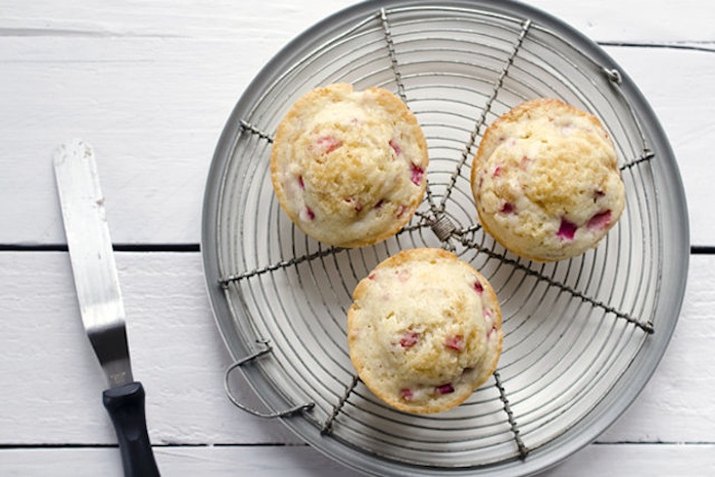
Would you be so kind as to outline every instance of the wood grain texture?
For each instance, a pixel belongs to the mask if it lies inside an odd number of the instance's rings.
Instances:
[[[204,289],[199,253],[118,253],[117,260],[127,315],[129,337],[135,375],[147,388],[147,412],[150,435],[154,443],[203,444],[228,443],[295,443],[299,442],[277,422],[255,419],[233,408],[223,395],[222,372],[230,361],[215,328]],[[116,441],[99,397],[105,381],[82,329],[72,283],[68,256],[64,253],[0,253],[0,291],[0,307],[3,311],[3,370],[0,397],[4,412],[0,413],[0,444],[110,444]],[[710,318],[715,302],[715,256],[693,256],[684,310],[670,346],[652,381],[624,417],[603,436],[601,442],[715,442],[715,354],[709,352],[715,333],[715,322]],[[246,392],[249,401],[257,401]]]
[[[712,219],[711,206],[715,201],[712,185],[715,181],[715,168],[702,158],[711,156],[707,149],[715,140],[715,94],[710,90],[715,88],[715,54],[697,51],[663,50],[650,57],[651,50],[640,48],[607,48],[608,53],[626,70],[652,106],[666,133],[673,149],[679,167],[687,197],[691,228],[691,243],[698,245],[715,245],[715,223]]]
[[[275,447],[200,447],[196,448],[176,447],[153,448],[159,471],[166,476],[219,476],[224,475],[262,477],[292,476],[299,477],[324,476],[347,477],[359,474],[334,462],[308,447],[303,445]],[[122,477],[121,462],[118,449],[113,448],[95,449],[24,449],[0,451],[0,475],[22,477],[45,476],[50,467],[54,477],[81,477],[85,476]]]
[[[163,475],[182,477],[197,476],[250,475],[254,477],[275,477],[288,475],[298,477],[356,477],[361,474],[334,463],[307,446],[288,447],[234,447],[154,448],[157,462]],[[600,477],[606,475],[617,477],[629,477],[641,475],[652,477],[710,477],[715,464],[715,445],[679,445],[631,444],[627,445],[591,445],[558,467],[542,473],[538,477]],[[9,477],[45,477],[49,467],[55,477],[76,477],[93,476],[118,477],[122,476],[118,449],[27,449],[5,450],[0,453],[0,474]]]
[[[141,244],[197,243],[204,182],[217,139],[233,106],[255,74],[289,40],[319,20],[354,2],[347,0],[184,1],[82,0],[70,2],[0,0],[0,241],[0,245],[62,244],[64,239],[50,158],[57,143],[78,135],[95,145],[114,243]],[[156,451],[163,475],[352,476],[356,474],[303,445],[279,423],[254,418],[233,408],[222,393],[223,371],[230,361],[212,320],[198,253],[118,253],[117,260],[127,313],[130,343],[136,376],[146,386],[149,429]],[[3,327],[0,338],[0,476],[121,476],[121,467],[117,448],[92,448],[117,442],[100,400],[105,381],[82,329],[66,253],[0,252],[0,305]],[[650,0],[575,2],[560,0],[529,0],[530,4],[556,15],[595,40],[610,45],[606,49],[644,92],[667,132],[680,167],[688,198],[693,244],[715,246],[715,222],[711,218],[715,169],[709,164],[715,131],[715,2],[692,0],[656,4]],[[638,400],[599,440],[542,477],[594,476],[711,476],[715,471],[715,358],[711,348],[715,333],[715,255],[692,256],[689,283],[681,319],[662,363]],[[242,385],[242,399],[257,406],[257,398]]]
[[[71,137],[81,137],[94,145],[114,243],[198,243],[204,183],[217,138],[231,110],[245,86],[274,52],[273,48],[254,44],[247,56],[244,42],[168,38],[0,37],[0,86],[5,114],[0,114],[0,167],[9,173],[0,175],[0,215],[0,244],[43,244],[64,242],[50,158],[59,143]],[[634,79],[653,106],[671,140],[684,182],[690,206],[692,242],[699,245],[715,245],[715,221],[708,219],[713,196],[710,186],[715,180],[715,168],[708,166],[715,126],[715,55],[711,53],[643,48],[612,48],[607,49]]]
[[[288,0],[270,0],[256,3],[243,1],[218,0],[209,2],[194,0],[178,3],[167,0],[148,2],[116,1],[109,5],[98,0],[73,1],[71,6],[46,0],[33,2],[15,2],[3,0],[0,5],[3,14],[0,20],[0,35],[116,37],[121,36],[144,37],[226,38],[258,38],[276,42],[277,47],[315,22],[356,2],[349,0],[312,0],[308,2],[292,2]],[[674,42],[715,42],[715,32],[712,27],[712,10],[708,16],[708,2],[701,0],[684,0],[659,4],[656,9],[650,0],[605,0],[597,2],[572,2],[561,0],[529,0],[529,4],[553,14],[595,39],[603,41]]]
[[[687,289],[680,318],[671,341],[662,360],[653,377],[630,408],[599,440],[603,442],[715,442],[715,355],[712,351],[712,344],[715,337],[715,322],[712,311],[715,307],[715,257],[711,255],[691,256]]]
[[[297,442],[279,422],[264,421],[235,410],[223,395],[223,371],[230,361],[213,321],[206,294],[198,254],[132,254],[117,254],[116,258],[127,318],[127,329],[135,379],[142,381],[146,390],[147,422],[152,443],[192,443],[236,442],[240,443]],[[105,379],[86,337],[81,321],[67,253],[0,253],[0,267],[3,271],[0,299],[4,327],[2,335],[3,354],[0,393],[3,410],[0,414],[0,443],[103,444],[116,442],[113,429],[101,402],[101,392],[106,386]]]

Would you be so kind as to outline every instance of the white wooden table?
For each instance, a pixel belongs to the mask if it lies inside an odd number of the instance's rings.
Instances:
[[[0,337],[0,475],[121,476],[121,467],[113,430],[99,399],[105,381],[82,330],[68,261],[50,159],[57,143],[78,135],[95,145],[124,296],[135,375],[146,385],[149,431],[163,475],[341,476],[354,475],[302,444],[278,423],[259,420],[234,409],[223,395],[222,372],[230,362],[213,322],[204,287],[198,248],[203,186],[214,147],[227,116],[250,79],[281,46],[317,20],[349,4],[350,0],[231,2],[118,1],[34,2],[0,0],[0,314],[3,328]],[[709,0],[693,0],[663,3],[650,0],[604,0],[588,3],[565,0],[535,0],[531,3],[552,12],[599,42],[636,81],[658,114],[672,143],[687,191],[693,248],[688,288],[680,321],[666,355],[650,383],[625,416],[592,445],[546,476],[594,475],[636,476],[715,475],[715,320],[715,245],[713,145],[715,141],[715,4]]]

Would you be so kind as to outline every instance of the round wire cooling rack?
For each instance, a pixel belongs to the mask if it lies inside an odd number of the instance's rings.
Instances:
[[[231,371],[240,369],[270,412],[315,448],[356,469],[378,475],[528,475],[555,464],[593,440],[627,408],[651,376],[672,334],[683,297],[689,252],[687,212],[681,183],[672,152],[654,114],[633,84],[601,49],[565,24],[539,11],[512,1],[396,1],[360,3],[321,22],[291,42],[260,73],[240,99],[221,136],[210,171],[205,195],[202,240],[205,273],[217,323],[235,363],[226,373],[227,393],[236,405],[255,414],[230,393]],[[290,104],[309,89],[336,82],[351,82],[358,88],[378,85],[398,93],[416,115],[426,135],[429,148],[428,192],[412,222],[393,238],[371,247],[348,250],[325,246],[303,235],[279,209],[272,190],[269,168],[272,133]],[[403,248],[444,246],[481,271],[496,288],[504,316],[504,347],[497,373],[463,405],[446,413],[424,416],[405,415],[382,404],[359,381],[349,359],[346,343],[346,313],[354,286],[379,262]],[[561,98],[600,117],[614,141],[626,189],[627,205],[623,217],[599,247],[571,260],[548,264],[533,263],[507,253],[479,228],[469,183],[469,164],[487,124],[523,100],[544,96]]]

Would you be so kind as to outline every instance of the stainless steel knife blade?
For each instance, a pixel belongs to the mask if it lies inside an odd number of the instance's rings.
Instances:
[[[109,414],[116,432],[122,459],[125,477],[158,477],[159,473],[148,435],[145,414],[145,393],[142,383],[133,381],[125,327],[124,311],[110,236],[93,151],[90,145],[80,140],[74,140],[59,147],[54,156],[55,175],[59,193],[68,247],[82,319],[88,336],[99,361],[107,376],[110,388],[103,392],[103,403]]]
[[[125,315],[109,231],[105,213],[104,200],[100,187],[93,150],[90,145],[80,140],[74,140],[60,146],[54,156],[55,175],[59,193],[66,237],[81,314],[85,329],[99,361],[107,376],[110,388],[123,385],[133,381],[125,327]]]

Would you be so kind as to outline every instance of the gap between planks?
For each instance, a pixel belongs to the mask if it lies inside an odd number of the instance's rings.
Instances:
[[[116,252],[200,252],[200,244],[192,243],[177,243],[175,244],[113,244],[112,249]],[[0,244],[0,252],[67,252],[68,248],[66,244]]]
[[[220,448],[242,448],[261,447],[265,448],[280,447],[311,447],[306,443],[242,443],[166,443],[152,444],[151,448],[209,448],[213,447]],[[50,443],[46,444],[0,444],[0,453],[4,450],[33,449],[111,449],[118,448],[118,444],[100,443],[69,443],[65,444],[59,443]],[[631,446],[715,446],[715,442],[703,441],[611,441],[606,442],[596,441],[590,445],[603,446],[612,446],[616,445]]]
[[[190,253],[196,253],[200,252],[200,244],[184,243],[179,243],[175,244],[113,244],[113,248],[114,252],[141,252],[158,253],[167,252]],[[0,252],[68,252],[67,244],[0,244]],[[690,254],[695,255],[711,255],[715,254],[715,246],[703,245],[692,245],[690,248]]]
[[[214,475],[250,475],[257,477],[274,477],[288,475],[299,477],[352,477],[358,475],[355,471],[332,461],[306,446],[295,446],[278,451],[272,448],[224,448],[208,447],[175,449],[165,448],[156,449],[157,462],[163,473],[177,476]],[[569,477],[576,475],[583,477],[593,477],[605,475],[644,475],[653,476],[690,475],[711,475],[714,461],[713,446],[649,445],[645,446],[617,445],[601,445],[587,447],[556,467],[545,472],[539,477]],[[16,450],[0,452],[0,470],[5,475],[44,476],[50,467],[57,476],[91,475],[121,476],[121,463],[117,449],[72,449],[62,450],[49,449],[45,450]]]

